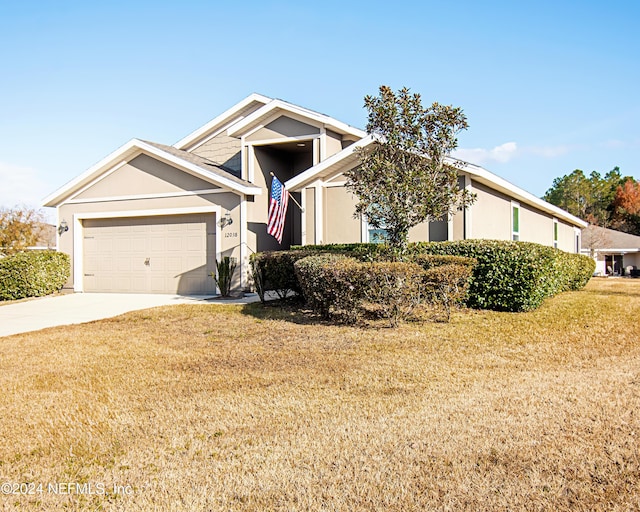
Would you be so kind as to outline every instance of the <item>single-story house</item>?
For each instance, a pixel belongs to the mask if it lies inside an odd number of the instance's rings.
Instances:
[[[353,217],[356,199],[345,187],[344,172],[358,165],[356,150],[376,143],[369,134],[323,114],[281,100],[253,94],[171,146],[137,139],[130,141],[45,199],[44,205],[57,208],[59,250],[71,255],[72,273],[69,285],[77,291],[213,294],[216,286],[210,276],[216,260],[228,255],[239,261],[236,287],[249,287],[248,257],[254,252],[287,248],[294,244],[368,242],[373,234],[366,219]],[[531,241],[579,253],[583,221],[517,187],[477,165],[463,162],[459,175],[460,185],[478,195],[475,204],[445,220],[416,225],[410,232],[411,241],[435,241],[477,238]],[[277,176],[301,207],[290,201],[281,245],[266,232],[271,174]]]
[[[638,269],[640,269],[640,236],[627,233],[590,224],[583,232],[582,243],[582,253],[591,256],[596,262],[596,275],[614,275],[618,276],[629,275],[638,276]]]

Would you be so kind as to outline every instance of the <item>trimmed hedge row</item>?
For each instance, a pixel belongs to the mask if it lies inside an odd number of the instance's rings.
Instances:
[[[304,257],[294,263],[294,271],[308,305],[326,319],[333,317],[351,323],[355,322],[360,314],[360,305],[363,299],[361,281],[363,277],[357,266],[358,262],[354,259],[335,254],[322,254]]]
[[[416,263],[380,261],[374,262],[364,262],[337,254],[328,253],[301,258],[293,265],[304,295],[309,306],[325,318],[331,318],[348,323],[358,323],[366,314],[388,320],[391,326],[397,326],[400,320],[405,320],[411,317],[417,307],[432,304],[444,306],[447,320],[449,320],[451,308],[463,297],[472,270],[471,266],[458,263],[442,264],[426,270]],[[447,258],[439,258],[442,263]]]
[[[408,260],[416,262],[426,269],[430,265],[436,265],[440,256],[471,258],[477,262],[470,282],[467,305],[474,308],[516,312],[533,310],[540,306],[545,299],[563,291],[580,289],[585,286],[595,270],[595,262],[587,256],[568,253],[535,243],[489,240],[465,240],[450,242],[425,242],[410,244]],[[384,244],[337,244],[314,246],[299,246],[283,253],[289,256],[279,256],[279,261],[283,264],[278,272],[289,279],[294,274],[293,263],[305,256],[327,253],[341,254],[362,261],[383,261],[390,258],[391,253]],[[256,258],[261,259],[265,253],[259,253]]]
[[[287,251],[267,251],[259,253],[255,253],[250,256],[251,273],[253,278],[254,284],[262,302],[264,302],[264,293],[267,291],[275,291],[279,298],[283,299],[293,293],[302,293],[302,290],[294,270],[294,264],[297,260],[308,256],[312,254],[311,252],[295,250]]]
[[[46,250],[38,251],[22,252],[10,257],[0,259],[0,300],[13,300],[30,297],[44,296],[58,291],[63,287],[70,275],[70,260],[68,255],[60,252]]]
[[[477,262],[470,286],[467,305],[474,308],[516,312],[533,310],[539,307],[545,299],[563,291],[580,289],[585,286],[595,270],[595,262],[587,256],[567,253],[550,247],[534,243],[490,240],[462,240],[464,241],[419,243],[412,245],[412,251],[423,254],[454,255],[474,258]]]

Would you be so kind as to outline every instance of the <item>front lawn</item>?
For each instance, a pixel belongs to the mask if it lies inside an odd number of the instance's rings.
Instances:
[[[0,504],[9,510],[289,510],[625,510],[640,509],[640,280],[593,279],[583,291],[560,294],[535,312],[521,314],[469,311],[455,313],[450,324],[406,324],[397,329],[329,326],[297,311],[258,306],[181,305],[134,312],[113,319],[0,338],[0,435]]]

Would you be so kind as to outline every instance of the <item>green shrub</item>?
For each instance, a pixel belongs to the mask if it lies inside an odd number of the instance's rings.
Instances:
[[[267,291],[275,291],[279,298],[283,299],[294,293],[301,293],[301,289],[295,274],[293,265],[299,259],[309,256],[309,252],[297,251],[266,251],[268,252],[255,253],[251,255],[250,260],[252,268],[252,273],[257,291],[262,294],[262,300],[264,303],[264,293]]]
[[[590,256],[567,253],[558,250],[556,261],[556,272],[558,273],[560,281],[559,286],[562,291],[578,290],[583,288],[592,276],[595,270],[596,263]]]
[[[22,252],[10,257],[0,259],[0,300],[12,300],[30,297],[44,296],[58,291],[64,286],[70,275],[70,260],[67,254],[47,250],[39,251]]]
[[[413,313],[416,307],[425,302],[426,298],[425,289],[425,270],[417,264],[408,262],[373,262],[359,264],[366,277],[362,279],[363,285],[362,293],[368,306],[375,308],[377,314],[381,317],[387,319],[392,327],[396,327],[400,320],[407,320]]]
[[[260,265],[260,259],[255,257],[252,255],[249,260],[250,264],[250,271],[255,290],[257,293],[262,304],[265,304],[265,294],[267,290],[265,289],[266,283],[266,273],[264,265]]]
[[[236,269],[237,263],[235,259],[225,255],[219,263],[216,259],[217,276],[216,273],[211,273],[211,275],[219,289],[222,297],[229,297],[234,273]]]
[[[367,243],[353,243],[349,244],[330,244],[318,245],[292,246],[291,250],[304,252],[308,255],[329,253],[342,255],[354,258],[360,261],[389,261],[393,259],[393,252],[387,244]]]
[[[333,319],[352,324],[361,322],[367,312],[373,312],[379,317],[388,320],[391,326],[397,326],[399,321],[407,319],[418,305],[425,301],[424,277],[425,272],[418,264],[402,262],[360,262],[355,259],[338,254],[312,255],[297,261],[294,266],[305,299],[311,308],[327,319]]]
[[[446,322],[450,320],[451,312],[454,307],[458,307],[464,302],[467,297],[469,285],[473,270],[473,263],[469,263],[470,258],[458,258],[467,262],[452,263],[448,263],[430,267],[425,272],[424,280],[427,292],[430,296],[432,303],[442,307],[444,311]]]
[[[586,284],[583,270],[577,278],[573,262],[582,260],[582,256],[569,254],[550,247],[534,243],[490,240],[463,240],[465,241],[420,243],[415,244],[410,248],[413,252],[425,254],[452,255],[470,257],[478,260],[470,284],[467,305],[475,308],[517,312],[532,310],[540,306],[545,299],[570,288],[568,283],[577,286]]]
[[[594,261],[586,256],[568,253],[535,243],[489,240],[466,240],[451,242],[425,242],[409,244],[406,260],[417,264],[426,270],[439,266],[453,264],[474,268],[468,283],[467,305],[474,308],[516,312],[532,310],[540,306],[545,299],[563,291],[580,289],[586,285],[594,270]],[[290,252],[289,260],[322,253],[329,253],[347,256],[362,262],[382,262],[394,256],[384,244],[335,244],[329,245],[299,247]],[[293,264],[290,260],[283,273],[290,278]]]
[[[460,256],[447,255],[425,254],[418,254],[420,253],[411,255],[409,260],[419,265],[424,269],[427,270],[441,266],[448,265],[457,265],[468,266],[472,271],[478,261],[474,258]]]
[[[294,264],[295,272],[307,304],[325,319],[334,318],[349,323],[356,323],[359,319],[362,312],[363,291],[362,284],[363,273],[361,264],[354,259],[334,254],[311,255],[299,260]]]

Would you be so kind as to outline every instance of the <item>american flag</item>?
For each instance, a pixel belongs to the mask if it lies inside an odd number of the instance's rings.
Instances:
[[[271,189],[271,196],[268,214],[268,219],[267,232],[276,238],[276,239],[280,244],[282,242],[282,238],[289,197],[289,193],[278,179],[274,176],[272,180]]]

